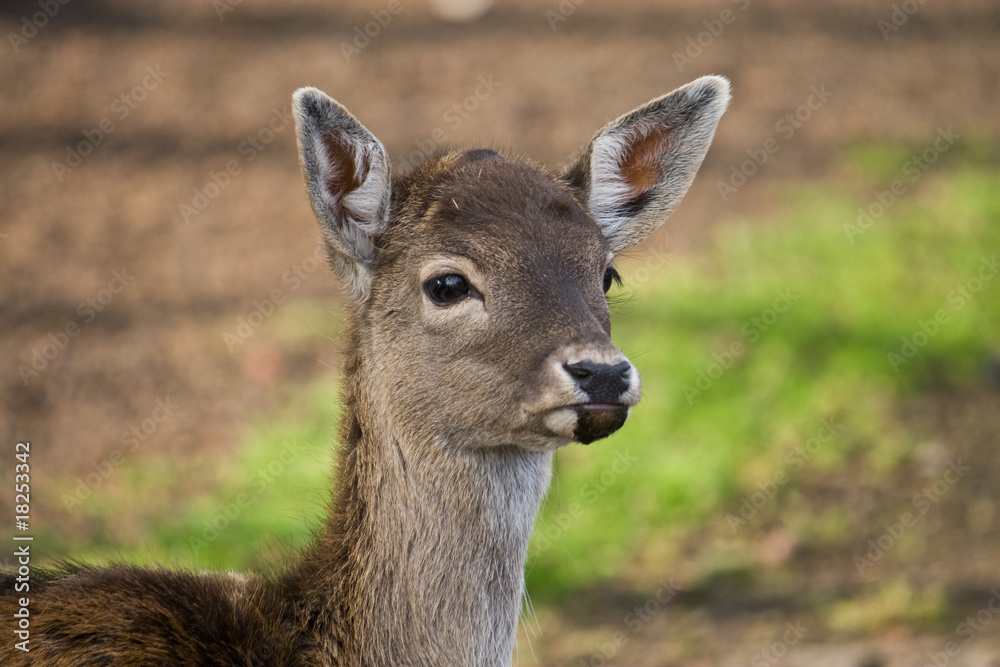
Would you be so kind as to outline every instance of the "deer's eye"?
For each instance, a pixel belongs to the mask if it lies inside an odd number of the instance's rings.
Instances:
[[[445,274],[428,279],[423,286],[424,292],[435,305],[445,307],[454,304],[470,295],[471,289],[466,279],[458,274]]]
[[[604,273],[603,282],[603,289],[606,294],[608,292],[613,284],[622,285],[622,280],[620,275],[614,267],[608,267]]]

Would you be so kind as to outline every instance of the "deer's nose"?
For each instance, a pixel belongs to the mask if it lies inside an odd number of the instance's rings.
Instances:
[[[580,389],[587,394],[591,402],[598,403],[616,404],[621,402],[622,395],[629,389],[632,367],[630,361],[624,361],[614,364],[605,364],[584,360],[572,363],[564,363],[563,368],[573,378]]]

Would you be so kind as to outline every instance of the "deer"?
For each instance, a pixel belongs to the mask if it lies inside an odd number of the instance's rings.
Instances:
[[[0,665],[79,666],[102,665],[496,666],[512,664],[524,591],[524,566],[534,522],[550,483],[554,452],[573,443],[590,444],[618,431],[640,399],[640,377],[634,365],[611,341],[607,291],[621,279],[614,260],[662,225],[689,188],[731,97],[724,77],[705,76],[641,106],[601,128],[574,162],[558,172],[490,149],[445,149],[403,174],[392,174],[386,148],[346,108],[316,88],[301,88],[292,97],[304,181],[330,265],[346,294],[339,458],[329,514],[298,560],[270,574],[192,572],[119,563],[97,568],[68,562],[31,574],[29,586],[16,588],[14,573],[1,575],[0,613],[7,628],[19,608],[30,611],[29,641],[16,649],[17,635],[5,630]]]

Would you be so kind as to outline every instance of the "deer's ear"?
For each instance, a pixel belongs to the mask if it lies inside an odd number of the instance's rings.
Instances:
[[[389,162],[383,145],[339,103],[315,88],[302,88],[294,93],[293,106],[301,164],[313,209],[325,235],[331,265],[343,283],[345,288],[356,300],[367,298],[376,237],[387,228],[391,193]]]
[[[716,127],[730,100],[729,80],[716,76],[706,76],[653,100],[612,122],[596,134],[579,160],[563,174],[564,181],[582,192],[591,214],[609,240],[613,252],[617,253],[639,243],[667,219],[688,189],[712,141]]]

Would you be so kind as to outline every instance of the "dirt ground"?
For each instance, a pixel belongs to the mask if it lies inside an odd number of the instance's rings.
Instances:
[[[482,18],[464,23],[445,22],[422,2],[368,2],[70,2],[48,18],[36,1],[6,2],[0,11],[0,204],[4,213],[0,227],[0,439],[5,443],[31,439],[33,468],[71,477],[90,472],[142,424],[171,410],[142,440],[137,456],[159,452],[181,462],[184,495],[211,483],[210,469],[233,451],[243,423],[295,399],[287,388],[336,371],[336,345],[320,336],[254,338],[233,348],[225,337],[256,312],[268,315],[268,300],[323,304],[337,300],[337,285],[314,261],[318,233],[301,185],[289,115],[290,92],[303,85],[319,86],[349,107],[385,144],[397,168],[445,142],[503,147],[551,164],[563,163],[607,120],[704,73],[726,74],[733,82],[734,100],[699,177],[667,229],[651,241],[681,252],[704,242],[712,226],[736,218],[767,216],[788,186],[834,179],[844,147],[871,140],[927,145],[943,127],[994,142],[1000,134],[1000,6],[991,0],[796,3],[785,0],[497,2]],[[585,591],[557,614],[542,610],[520,645],[520,664],[592,665],[903,665],[932,664],[952,633],[914,635],[904,628],[863,640],[808,636],[772,650],[786,622],[813,622],[790,598],[686,593],[618,644],[624,614],[647,599],[633,592]],[[1000,410],[995,396],[972,396],[946,409],[913,409],[934,433],[975,432],[983,466],[1000,435],[977,416]],[[60,501],[59,490],[39,477],[33,498],[33,518],[72,536],[107,528],[76,523]],[[994,549],[966,573],[948,574],[949,595],[974,613],[996,570]],[[781,146],[738,192],[722,199],[717,185],[770,137]],[[946,664],[1000,665],[996,623]],[[943,562],[974,546],[958,538],[938,549]],[[805,579],[823,579],[823,558],[813,558],[799,574]],[[314,326],[334,332],[339,324],[330,314],[317,316]]]

